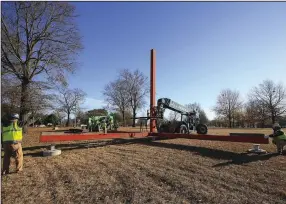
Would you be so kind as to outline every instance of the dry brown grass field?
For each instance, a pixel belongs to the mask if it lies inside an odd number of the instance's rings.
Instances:
[[[40,132],[48,129],[36,129],[31,128],[28,135],[24,137],[23,143],[24,157],[24,171],[19,174],[13,173],[16,163],[12,162],[12,173],[2,178],[1,203],[5,204],[18,203],[38,203],[42,204],[49,203],[101,203],[202,203],[249,204],[253,203],[286,204],[286,156],[275,155],[275,147],[271,143],[260,147],[269,152],[263,155],[248,154],[247,151],[253,144],[181,139],[154,141],[122,140],[108,141],[91,141],[88,149],[85,141],[59,143],[56,147],[62,150],[62,154],[54,157],[42,157],[41,152],[46,149],[47,144],[39,143]],[[209,134],[227,134],[231,132],[255,132],[267,134],[271,133],[271,129],[210,129]]]

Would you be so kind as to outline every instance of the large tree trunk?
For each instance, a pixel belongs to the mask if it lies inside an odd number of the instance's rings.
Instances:
[[[20,117],[20,121],[22,122],[23,130],[24,133],[27,133],[28,125],[28,115],[29,109],[28,105],[29,95],[29,91],[28,87],[30,82],[29,81],[28,79],[24,79],[22,80],[21,89],[21,94]]]
[[[271,113],[271,117],[272,123],[273,125],[276,121],[276,118],[274,114],[275,113]]]
[[[67,113],[67,118],[66,127],[68,127],[70,123],[70,112]]]
[[[231,116],[229,116],[228,120],[229,124],[229,128],[233,127],[232,126],[232,123]]]
[[[265,126],[265,120],[261,120],[261,128],[264,128]]]
[[[125,117],[125,111],[120,112],[122,113],[123,126],[125,127],[126,126]]]
[[[136,124],[135,123],[136,118],[135,120],[136,114],[136,108],[134,108],[133,111],[133,125],[131,126],[135,127]]]

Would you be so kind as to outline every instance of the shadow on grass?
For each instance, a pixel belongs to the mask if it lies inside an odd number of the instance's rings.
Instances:
[[[239,165],[257,161],[261,161],[270,159],[271,157],[279,155],[277,153],[259,154],[242,153],[238,153],[227,151],[208,148],[204,147],[190,146],[185,145],[175,144],[156,142],[141,142],[140,144],[151,146],[181,150],[186,151],[193,152],[204,157],[207,157],[215,159],[229,160],[231,160],[226,162],[217,164],[212,167],[220,167],[235,164],[235,165]]]
[[[42,157],[43,156],[43,152],[35,152],[31,153],[24,153],[24,158],[25,156],[38,157]]]
[[[151,138],[135,138],[133,139],[116,139],[105,141],[96,141],[80,143],[64,144],[60,144],[56,145],[56,149],[60,149],[63,151],[69,151],[77,149],[83,149],[101,147],[112,145],[127,144],[138,144],[155,147],[164,148],[174,149],[192,152],[201,156],[216,159],[229,160],[229,161],[222,163],[217,164],[212,167],[221,167],[236,164],[234,165],[239,165],[257,161],[262,161],[267,160],[274,156],[277,156],[277,153],[261,154],[260,155],[247,153],[237,153],[229,151],[220,150],[203,147],[191,146],[176,144],[165,143],[159,142],[150,142]],[[49,150],[49,145],[45,145],[47,146],[43,146],[27,147],[23,148],[24,151],[30,151],[44,148]],[[32,153],[25,153],[24,156],[42,157],[42,152],[34,152]]]
[[[150,140],[150,138],[136,138],[132,139],[116,139],[105,141],[101,141],[85,142],[81,143],[63,144],[59,144],[55,145],[56,149],[60,149],[62,151],[69,151],[77,149],[85,149],[90,148],[103,147],[111,145],[128,144],[132,144],[142,142],[142,140]],[[50,145],[45,145],[47,146],[39,146],[27,147],[23,148],[23,151],[32,151],[42,149],[49,149],[50,147]],[[41,152],[24,153],[24,156],[41,157],[43,156],[42,150]]]
[[[275,153],[267,153],[269,154],[257,155],[247,155],[247,154],[235,157],[230,161],[225,162],[214,165],[213,167],[222,167],[230,165],[240,165],[257,161],[262,161],[270,159],[270,158],[275,156],[279,156],[279,154]]]
[[[31,151],[40,149],[45,148],[49,147],[47,146],[49,145],[41,145],[43,146],[38,146],[24,147],[21,149],[24,151]]]

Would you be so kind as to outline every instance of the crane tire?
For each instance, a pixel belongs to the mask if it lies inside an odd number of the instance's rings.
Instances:
[[[198,134],[207,134],[208,130],[207,126],[203,124],[198,124],[196,128]]]
[[[182,124],[180,127],[179,132],[181,134],[188,134],[188,129],[186,125]]]

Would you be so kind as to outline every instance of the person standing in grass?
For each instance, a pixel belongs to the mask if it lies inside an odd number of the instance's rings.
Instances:
[[[277,152],[278,154],[282,154],[283,153],[283,149],[285,145],[286,147],[286,137],[285,133],[281,130],[281,126],[277,123],[273,125],[273,132],[274,130],[273,134],[269,135],[269,137],[273,138],[272,142],[274,143],[272,144],[275,144],[277,148]]]
[[[4,152],[3,166],[2,175],[8,174],[10,165],[11,157],[15,157],[16,161],[16,171],[17,173],[22,171],[23,169],[23,155],[21,141],[22,143],[22,134],[23,136],[22,130],[23,129],[18,126],[19,115],[17,114],[12,114],[10,119],[10,123],[8,126],[4,127],[2,125],[2,140],[3,144]]]

